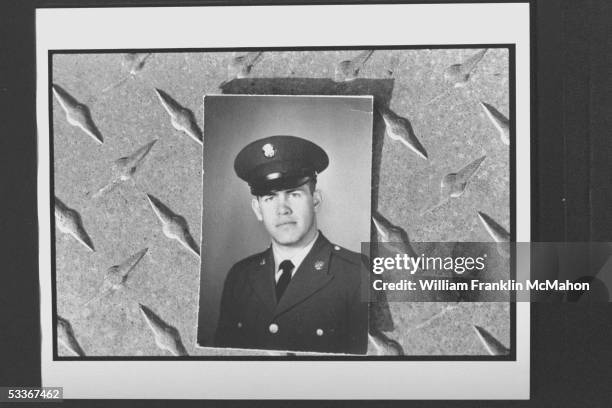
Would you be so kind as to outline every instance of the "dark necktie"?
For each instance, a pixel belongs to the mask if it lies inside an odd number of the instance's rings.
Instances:
[[[291,279],[291,274],[294,267],[293,263],[289,260],[285,260],[280,263],[279,268],[282,272],[282,273],[276,285],[276,298],[278,302],[280,300],[288,285]]]

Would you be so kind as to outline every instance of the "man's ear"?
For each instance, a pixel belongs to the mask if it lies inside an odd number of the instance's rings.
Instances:
[[[253,212],[254,212],[256,217],[260,222],[263,221],[263,218],[261,209],[260,204],[258,198],[254,197],[253,196],[251,203]]]
[[[322,200],[323,200],[322,194],[320,190],[316,189],[313,193],[313,206],[316,213],[320,208],[322,204]]]

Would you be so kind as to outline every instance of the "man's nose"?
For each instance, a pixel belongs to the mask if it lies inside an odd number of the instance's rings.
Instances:
[[[288,201],[286,193],[282,193],[278,195],[277,213],[280,215],[286,215],[291,214],[291,208]]]

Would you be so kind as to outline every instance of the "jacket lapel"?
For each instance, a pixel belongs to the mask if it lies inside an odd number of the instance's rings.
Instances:
[[[250,283],[256,293],[260,299],[265,305],[270,312],[274,311],[276,306],[274,274],[274,261],[271,246],[266,251],[259,255],[255,260],[256,264],[252,271],[248,274]]]
[[[329,270],[329,264],[332,248],[330,242],[320,233],[313,247],[303,261],[293,277],[275,309],[275,316],[278,316],[309,297],[329,283],[333,279],[333,275]],[[274,300],[274,293],[272,297]]]

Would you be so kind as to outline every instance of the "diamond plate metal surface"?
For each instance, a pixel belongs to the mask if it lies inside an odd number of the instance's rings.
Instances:
[[[320,94],[373,94],[380,108],[375,115],[375,133],[384,134],[375,153],[376,229],[381,234],[381,226],[402,228],[411,242],[497,240],[510,226],[508,119],[509,115],[509,55],[506,49],[428,49],[420,50],[295,51],[236,54],[227,52],[70,54],[52,55],[54,196],[62,199],[57,223],[56,246],[57,308],[62,326],[59,356],[151,356],[251,354],[258,353],[195,348],[200,268],[199,256],[202,204],[202,162],[203,96],[208,93]],[[369,352],[374,355],[486,355],[491,349],[488,344],[510,344],[510,305],[503,303],[457,303],[451,299],[443,303],[401,302],[389,304],[391,325],[373,320]],[[135,255],[142,254],[112,289],[97,299],[101,283],[109,281],[109,266],[127,264]],[[374,80],[367,87],[360,79]]]

